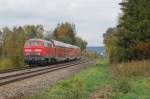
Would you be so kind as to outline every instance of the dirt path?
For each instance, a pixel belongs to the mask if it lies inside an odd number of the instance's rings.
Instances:
[[[111,91],[112,93],[112,89],[111,85],[106,85],[104,86],[103,86],[101,90],[93,94],[88,98],[91,99],[110,99],[110,96],[109,98]]]

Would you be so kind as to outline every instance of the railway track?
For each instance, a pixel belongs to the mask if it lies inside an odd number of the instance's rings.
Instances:
[[[40,68],[42,66],[35,66],[31,67],[27,65],[28,66],[20,68],[16,68],[5,70],[0,70],[0,74],[12,72],[21,71],[22,70],[26,70],[34,68]],[[50,65],[52,65],[65,64],[69,64],[65,62],[60,62],[62,63],[54,63]],[[42,67],[46,67],[48,66],[44,66]],[[78,61],[77,59],[76,61]],[[69,63],[71,63],[70,61]],[[73,62],[74,62],[74,61],[73,60]]]
[[[47,73],[61,69],[77,65],[86,63],[88,62],[87,60],[85,61],[81,60],[83,61],[74,61],[70,63],[66,63],[53,65],[44,67],[32,68],[31,69],[29,68],[24,70],[20,70],[4,73],[0,73],[0,86],[4,85],[17,81],[32,77]]]

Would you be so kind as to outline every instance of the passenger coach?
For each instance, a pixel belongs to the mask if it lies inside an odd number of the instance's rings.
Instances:
[[[30,39],[28,40],[27,40],[24,46],[24,50],[25,62],[26,63],[30,65],[35,64],[40,64],[51,63],[61,61],[67,61],[77,59],[81,58],[80,57],[80,48],[76,46],[64,43],[59,41],[53,40],[47,41],[49,40],[39,39]]]

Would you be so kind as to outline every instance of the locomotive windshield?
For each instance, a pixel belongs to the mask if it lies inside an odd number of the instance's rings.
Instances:
[[[28,41],[24,44],[27,46],[42,46],[42,42],[38,41]]]

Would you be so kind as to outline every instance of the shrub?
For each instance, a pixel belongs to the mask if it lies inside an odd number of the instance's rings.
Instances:
[[[2,60],[1,58],[0,65],[0,70],[4,70],[12,68],[12,61],[9,59],[3,58]]]

